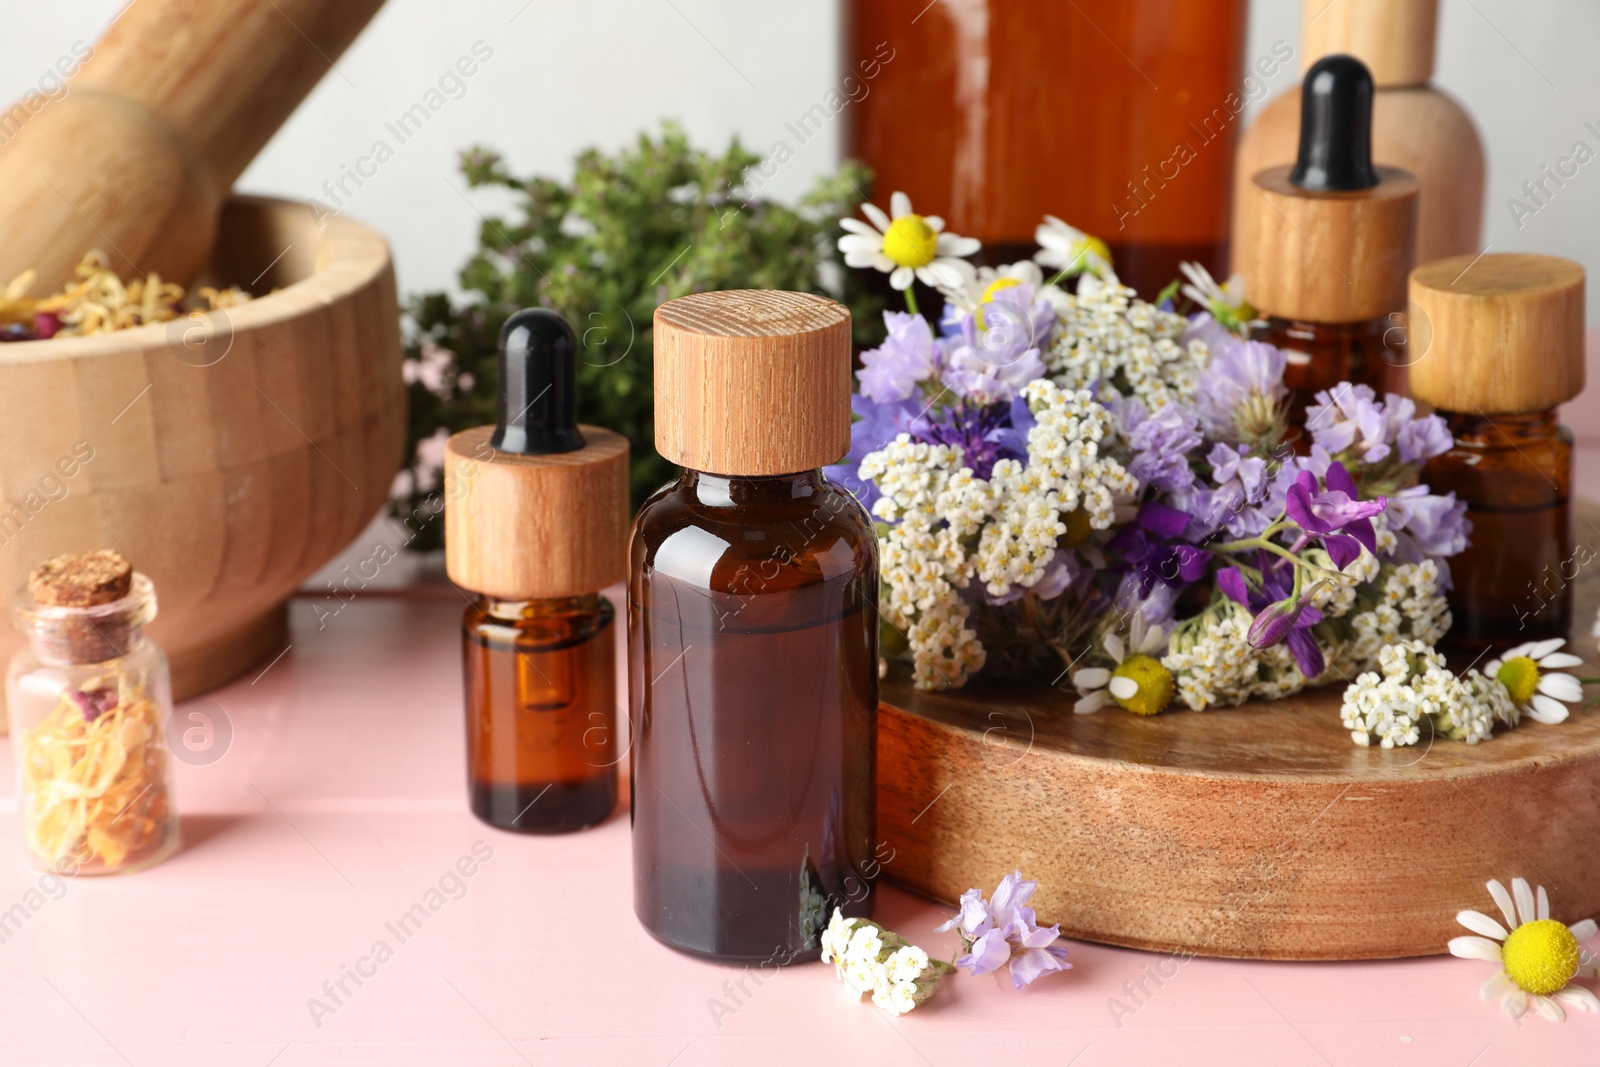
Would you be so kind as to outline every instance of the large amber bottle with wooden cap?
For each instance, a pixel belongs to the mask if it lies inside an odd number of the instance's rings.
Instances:
[[[1561,258],[1527,253],[1453,257],[1417,268],[1410,277],[1410,327],[1416,359],[1410,370],[1413,395],[1439,409],[1454,436],[1454,448],[1430,461],[1423,477],[1436,493],[1455,491],[1473,525],[1468,549],[1451,560],[1452,642],[1470,648],[1498,647],[1569,635],[1573,579],[1593,553],[1574,550],[1571,520],[1572,434],[1558,422],[1556,407],[1576,397],[1584,386],[1584,270],[1579,264]]]
[[[1255,214],[1250,243],[1238,249],[1249,298],[1267,322],[1253,337],[1281,347],[1288,354],[1284,380],[1291,392],[1290,425],[1303,430],[1305,409],[1318,392],[1346,381],[1383,388],[1393,385],[1383,371],[1403,361],[1386,357],[1385,339],[1405,305],[1407,275],[1413,264],[1419,185],[1409,173],[1390,167],[1374,167],[1369,149],[1373,80],[1363,64],[1351,56],[1335,55],[1316,62],[1305,77],[1298,161],[1256,172],[1239,210]],[[1297,447],[1309,447],[1302,433]]]
[[[1302,69],[1331,54],[1347,54],[1364,61],[1374,79],[1372,154],[1374,161],[1407,170],[1421,185],[1417,242],[1417,263],[1479,251],[1484,212],[1486,163],[1483,144],[1473,121],[1458,102],[1432,85],[1439,0],[1302,0]],[[1239,140],[1234,179],[1233,248],[1240,249],[1253,243],[1252,229],[1259,215],[1244,208],[1255,196],[1249,179],[1264,168],[1294,160],[1298,142],[1302,101],[1298,86],[1272,99]]]
[[[644,927],[671,947],[712,959],[780,964],[818,956],[820,934],[835,907],[854,917],[871,914],[873,865],[878,565],[873,523],[852,495],[829,482],[819,469],[847,452],[850,420],[850,313],[817,295],[734,290],[686,296],[660,306],[654,320],[656,445],[661,454],[684,467],[680,477],[647,500],[636,519],[630,547],[629,616],[635,909]]]
[[[462,621],[469,793],[474,814],[497,828],[533,833],[563,833],[595,824],[612,812],[617,798],[617,766],[626,753],[617,736],[613,608],[600,591],[624,578],[627,520],[628,441],[615,432],[574,422],[575,341],[570,326],[552,310],[532,309],[511,315],[500,333],[499,422],[457,433],[448,442],[446,468],[446,558],[449,577],[471,597]]]

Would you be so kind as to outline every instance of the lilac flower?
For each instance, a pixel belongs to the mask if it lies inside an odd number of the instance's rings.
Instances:
[[[1293,599],[1293,569],[1291,565],[1279,565],[1264,552],[1258,554],[1263,581],[1260,588],[1250,587],[1239,568],[1226,568],[1217,574],[1216,585],[1225,595],[1248,608],[1255,617],[1249,632],[1249,641],[1253,647],[1266,648],[1281,642],[1286,643],[1302,674],[1309,680],[1322,674],[1326,666],[1324,655],[1310,633],[1310,629],[1322,621],[1322,613],[1305,598]]]
[[[1286,512],[1306,533],[1320,538],[1337,568],[1341,569],[1358,557],[1362,546],[1376,555],[1376,540],[1370,517],[1385,510],[1386,500],[1360,501],[1355,483],[1342,464],[1335,462],[1328,468],[1322,492],[1317,489],[1318,478],[1310,471],[1301,471],[1287,493]]]
[[[1266,461],[1260,457],[1252,455],[1249,446],[1217,442],[1206,456],[1212,468],[1212,477],[1217,487],[1214,491],[1202,489],[1192,495],[1188,511],[1200,518],[1206,534],[1227,525],[1245,508],[1262,503],[1270,486]]]
[[[1143,403],[1136,398],[1122,399],[1112,399],[1108,405],[1115,409],[1134,455],[1128,469],[1136,478],[1165,492],[1176,492],[1193,485],[1194,475],[1187,455],[1202,444],[1202,438],[1196,428],[1196,417],[1186,406],[1175,402],[1164,405],[1154,414],[1149,414]]]
[[[1435,414],[1404,422],[1395,435],[1401,461],[1407,463],[1422,462],[1447,452],[1455,444],[1445,420]]]
[[[1067,946],[1056,943],[1060,937],[1059,926],[1039,927],[1034,909],[1026,906],[1037,886],[1037,882],[1024,880],[1019,870],[1003,878],[990,900],[985,902],[980,889],[972,888],[962,894],[959,913],[936,929],[941,932],[957,929],[967,953],[956,960],[956,966],[968,969],[973,976],[992,972],[1008,962],[1013,988],[1019,990],[1046,974],[1070,969],[1072,965],[1066,961]]]
[[[1152,501],[1142,505],[1133,522],[1123,527],[1107,545],[1107,549],[1123,558],[1137,576],[1139,595],[1145,598],[1156,584],[1182,587],[1205,575],[1210,553],[1180,540],[1191,525],[1191,517],[1183,511]]]
[[[884,318],[889,333],[883,344],[862,354],[862,369],[857,372],[861,395],[881,404],[908,399],[915,393],[919,383],[934,376],[939,366],[939,347],[926,320],[915,314],[885,311]]]
[[[1196,396],[1196,412],[1208,437],[1225,440],[1262,436],[1273,423],[1286,392],[1283,380],[1286,358],[1281,350],[1269,344],[1240,340],[1203,316],[1198,316],[1183,340],[1204,339],[1210,349],[1209,363],[1200,376]]]
[[[958,395],[983,403],[1010,402],[1019,395],[1022,387],[1046,374],[1039,352],[1047,341],[1056,315],[1046,300],[1033,301],[1033,287],[1024,283],[998,291],[978,309],[978,316],[948,311],[942,326],[948,351],[941,380]]]
[[[1435,495],[1423,484],[1402,490],[1389,498],[1386,513],[1388,528],[1396,535],[1398,544],[1396,555],[1401,562],[1419,562],[1422,558],[1451,556],[1460,553],[1467,545],[1472,523],[1466,517],[1466,503],[1456,499],[1455,494]]]
[[[1370,386],[1341,382],[1332,389],[1320,391],[1315,395],[1315,403],[1306,408],[1306,426],[1314,442],[1335,456],[1352,451],[1365,463],[1376,463],[1388,456],[1391,450],[1389,433],[1390,423],[1384,407]]]

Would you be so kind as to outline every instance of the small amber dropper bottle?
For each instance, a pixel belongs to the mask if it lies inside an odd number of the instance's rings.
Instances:
[[[1451,560],[1452,645],[1475,650],[1568,636],[1572,610],[1572,580],[1594,554],[1585,548],[1574,553],[1570,496],[1573,473],[1571,433],[1558,422],[1556,407],[1576,397],[1584,385],[1585,274],[1581,265],[1562,258],[1527,253],[1451,257],[1417,268],[1410,277],[1410,325],[1417,359],[1410,369],[1413,395],[1435,407],[1455,437],[1453,448],[1429,462],[1423,477],[1436,493],[1455,491],[1473,525],[1467,550]]]
[[[558,833],[580,829],[603,820],[615,806],[617,765],[626,749],[617,741],[613,609],[599,591],[625,577],[627,522],[628,442],[617,433],[574,423],[575,340],[570,326],[555,312],[534,308],[511,315],[500,334],[499,424],[466,430],[449,438],[446,465],[446,559],[449,578],[472,596],[462,623],[469,788],[473,813],[492,826],[529,833]]]
[[[684,468],[679,478],[653,495],[639,510],[630,546],[629,623],[633,847],[636,913],[648,932],[679,950],[709,958],[775,966],[819,956],[819,937],[835,908],[850,916],[869,916],[873,907],[878,558],[871,517],[848,491],[829,482],[820,469],[848,449],[850,417],[850,315],[844,307],[818,296],[788,292],[736,291],[695,294],[665,303],[654,314],[657,451]]]
[[[1256,173],[1239,209],[1254,216],[1245,228],[1251,242],[1236,253],[1250,300],[1267,323],[1251,337],[1278,346],[1288,354],[1284,380],[1291,393],[1289,420],[1299,450],[1309,451],[1309,436],[1304,431],[1305,410],[1317,393],[1345,381],[1403,391],[1403,375],[1390,375],[1386,368],[1403,365],[1403,358],[1386,354],[1386,333],[1391,341],[1406,299],[1406,277],[1414,262],[1419,183],[1406,171],[1371,164],[1370,135],[1373,81],[1362,61],[1343,54],[1319,59],[1308,71],[1303,84],[1299,149],[1296,164],[1271,167]]]

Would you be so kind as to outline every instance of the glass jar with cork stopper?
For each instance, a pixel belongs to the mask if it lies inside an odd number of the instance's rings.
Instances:
[[[172,705],[167,658],[143,631],[157,612],[152,583],[114,551],[99,551],[59,556],[37,567],[13,600],[13,615],[29,646],[14,656],[7,677],[8,712],[17,768],[17,793],[29,860],[37,867],[66,875],[123,873],[165,860],[179,845],[179,825],[172,801],[171,762],[163,740]]]
[[[641,506],[630,543],[629,622],[635,911],[647,930],[672,947],[701,957],[777,965],[818,957],[820,933],[836,907],[850,917],[872,914],[874,881],[878,559],[872,520],[851,494],[829,482],[819,469],[847,452],[850,426],[850,315],[840,304],[809,294],[760,291],[700,293],[667,302],[654,314],[656,448],[684,472]]]
[[[554,311],[530,308],[509,317],[499,341],[499,423],[458,432],[448,442],[445,468],[447,572],[471,597],[462,621],[469,793],[473,814],[492,826],[530,834],[577,831],[602,821],[616,806],[618,765],[627,751],[617,740],[613,608],[601,591],[625,577],[629,443],[619,433],[575,422],[576,341],[570,326]]]
[[[1367,68],[1355,57],[1333,54],[1310,67],[1303,82],[1299,151],[1296,163],[1267,168],[1253,175],[1235,208],[1245,218],[1248,243],[1234,250],[1235,267],[1244,274],[1248,299],[1267,323],[1250,336],[1285,350],[1284,382],[1291,392],[1288,424],[1299,432],[1296,449],[1309,452],[1309,435],[1304,432],[1305,412],[1317,393],[1344,382],[1403,392],[1403,360],[1387,347],[1406,301],[1406,279],[1414,261],[1420,183],[1406,171],[1371,163],[1370,136],[1373,83]]]
[[[1454,436],[1453,448],[1429,461],[1422,477],[1437,494],[1452,491],[1465,503],[1472,528],[1468,549],[1451,560],[1451,644],[1475,650],[1568,636],[1572,610],[1572,580],[1594,554],[1574,553],[1570,497],[1573,474],[1572,435],[1558,420],[1556,407],[1576,397],[1584,385],[1585,273],[1579,263],[1532,253],[1450,257],[1415,269],[1410,278],[1410,343],[1417,357],[1410,369],[1413,396],[1434,406]]]

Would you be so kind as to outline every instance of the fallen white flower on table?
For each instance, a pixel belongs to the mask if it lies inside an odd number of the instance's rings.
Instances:
[[[1498,998],[1503,1009],[1516,1019],[1531,1007],[1547,1019],[1558,1022],[1565,1020],[1565,1008],[1600,1012],[1600,998],[1586,988],[1570,984],[1574,976],[1594,977],[1600,970],[1583,951],[1581,943],[1596,935],[1598,925],[1590,918],[1569,926],[1551,918],[1547,891],[1541,886],[1534,893],[1526,880],[1514,877],[1510,894],[1498,880],[1490,880],[1486,886],[1505,920],[1505,926],[1489,915],[1473,910],[1462,910],[1456,920],[1476,935],[1453,938],[1447,947],[1453,956],[1497,961],[1502,967],[1484,983],[1479,995],[1485,1000]]]
[[[930,959],[926,952],[898,935],[864,919],[845,918],[840,910],[835,910],[832,920],[821,936],[822,962],[834,964],[837,975],[857,996],[871,992],[873,1004],[890,1015],[898,1016],[915,1008],[932,996],[942,978],[955,969],[948,962]]]

